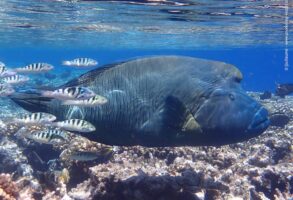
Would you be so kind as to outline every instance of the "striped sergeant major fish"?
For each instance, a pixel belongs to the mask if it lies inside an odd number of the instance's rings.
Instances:
[[[62,64],[66,66],[82,67],[92,67],[98,65],[98,62],[96,60],[89,58],[78,58],[71,60],[67,61],[63,61]]]
[[[56,120],[56,117],[54,115],[47,113],[41,112],[37,112],[35,113],[27,114],[23,115],[18,118],[13,118],[10,120],[8,120],[12,123],[15,123],[23,125],[44,125],[48,123],[50,124],[52,122]]]
[[[6,84],[0,84],[0,97],[3,97],[8,96],[15,92],[15,90],[10,86],[12,85]]]
[[[88,132],[92,132],[96,130],[95,126],[93,125],[89,122],[84,120],[78,119],[71,119],[63,121],[53,123],[53,125],[65,130],[72,131],[83,132],[87,133]]]
[[[82,100],[66,100],[62,101],[62,105],[71,105],[83,107],[92,107],[94,106],[106,104],[108,101],[108,99],[102,96],[98,95],[95,96],[88,99]]]
[[[9,70],[4,66],[6,65],[2,66],[0,62],[0,78],[7,77],[8,76],[12,76],[16,74],[16,72],[11,70]]]
[[[97,94],[90,89],[86,87],[65,87],[67,88],[62,88],[52,91],[42,91],[42,96],[47,97],[49,97],[62,100],[81,100],[88,99],[95,96]]]
[[[30,134],[26,135],[26,139],[27,138],[39,143],[51,144],[60,143],[58,142],[68,141],[68,132],[62,131],[63,130],[53,129],[43,129],[45,130],[35,131]]]
[[[18,68],[15,69],[16,72],[21,73],[40,73],[49,71],[53,69],[54,67],[51,65],[47,63],[34,63],[29,65],[28,65],[24,67]]]
[[[18,85],[26,82],[29,81],[29,78],[25,76],[19,75],[15,74],[17,75],[7,76],[9,77],[4,77],[3,80],[4,82],[12,85]]]

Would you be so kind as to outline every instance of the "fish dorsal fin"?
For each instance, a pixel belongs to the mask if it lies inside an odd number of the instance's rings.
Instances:
[[[200,126],[193,116],[192,114],[181,101],[177,98],[172,96],[168,96],[165,101],[164,117],[163,119],[165,124],[169,127],[176,130],[184,132],[202,132]]]
[[[72,87],[81,85],[90,83],[90,82],[94,81],[96,77],[100,74],[101,74],[110,69],[116,66],[125,63],[123,62],[119,62],[121,63],[117,63],[105,65],[102,67],[94,69],[80,76],[79,77],[72,80],[61,86],[60,87],[60,88],[67,87]]]

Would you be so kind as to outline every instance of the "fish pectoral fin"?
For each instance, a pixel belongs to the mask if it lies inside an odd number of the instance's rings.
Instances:
[[[186,119],[186,121],[183,126],[182,129],[183,132],[197,132],[201,133],[202,131],[201,127],[200,126],[193,116],[190,113]]]
[[[168,96],[165,101],[164,118],[163,116],[164,124],[173,129],[178,130],[185,132],[202,132],[200,126],[191,113],[181,101],[177,98],[172,96]]]

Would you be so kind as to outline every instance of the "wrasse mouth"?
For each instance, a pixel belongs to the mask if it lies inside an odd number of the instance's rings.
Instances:
[[[269,126],[270,122],[270,121],[268,117],[268,111],[263,107],[261,107],[256,113],[254,116],[254,117],[251,123],[248,128],[248,130],[261,130],[265,129]]]
[[[266,119],[261,120],[256,123],[253,124],[255,125],[251,128],[253,129],[257,129],[263,127],[267,127],[269,125],[270,121],[267,117]]]

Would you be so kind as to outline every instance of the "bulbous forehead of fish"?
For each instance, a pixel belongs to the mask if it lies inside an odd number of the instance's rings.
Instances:
[[[223,63],[221,64],[220,64],[216,67],[212,70],[214,70],[216,74],[218,74],[222,77],[226,79],[228,79],[233,81],[240,82],[243,78],[243,76],[240,70],[234,66],[230,64]]]
[[[234,81],[235,80],[236,82],[240,82],[243,78],[243,76],[241,72],[241,71],[236,68],[233,68],[236,70],[231,71],[231,73],[230,74]]]

